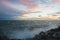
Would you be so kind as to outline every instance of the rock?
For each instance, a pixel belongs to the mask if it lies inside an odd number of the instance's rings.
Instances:
[[[0,36],[0,40],[9,40],[9,38],[5,36]]]
[[[38,40],[60,40],[60,25],[58,28],[49,30],[46,32],[42,32],[38,34],[40,35],[37,35],[33,38],[31,39]]]

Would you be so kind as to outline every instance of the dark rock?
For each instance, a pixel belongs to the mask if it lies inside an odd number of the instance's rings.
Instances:
[[[9,40],[9,38],[5,36],[0,36],[0,40]]]
[[[58,28],[49,30],[46,32],[42,32],[38,34],[40,35],[36,35],[33,39],[32,37],[32,40],[60,40],[60,25]]]

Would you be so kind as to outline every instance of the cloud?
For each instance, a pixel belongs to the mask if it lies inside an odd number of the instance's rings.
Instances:
[[[60,3],[60,0],[0,0],[0,10],[0,15],[3,15],[1,16],[0,17],[0,19],[4,18],[3,19],[7,18],[5,19],[10,19],[8,18],[13,19],[19,18],[16,16],[21,16],[25,14],[27,14],[33,12],[36,14],[36,12],[42,12],[42,13],[46,11],[46,10],[50,11],[48,13],[51,11],[52,12],[59,11],[60,9],[60,5],[59,7]],[[54,11],[51,10],[52,8],[53,10]],[[5,13],[1,13],[1,12],[3,12]],[[3,5],[3,6],[2,7],[2,5]]]
[[[28,7],[28,9],[32,9],[33,8],[34,9],[38,7],[38,4],[41,3],[37,1],[37,2],[33,0],[20,0],[20,2],[23,6],[24,5]]]
[[[5,20],[9,19],[7,20],[11,19],[9,20],[13,19],[11,20],[17,19],[17,16],[21,16],[23,13],[20,11],[12,9],[3,5],[0,5],[0,20]]]

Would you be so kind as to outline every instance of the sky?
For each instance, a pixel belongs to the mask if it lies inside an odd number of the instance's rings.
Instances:
[[[33,18],[40,15],[46,16],[45,15],[51,14],[51,15],[57,12],[60,12],[60,0],[0,0],[0,20],[20,20],[22,16],[27,16],[28,18],[31,17],[32,18],[33,16]]]

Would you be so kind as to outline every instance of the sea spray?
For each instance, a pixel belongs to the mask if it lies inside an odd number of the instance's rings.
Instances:
[[[49,20],[51,21],[43,20],[37,20],[29,21],[25,21],[19,20],[21,21],[5,21],[5,22],[1,21],[1,23],[3,23],[0,28],[3,30],[4,35],[5,35],[11,39],[22,39],[31,38],[43,31],[48,31],[48,30],[56,28],[60,25],[60,21],[53,20],[55,21]],[[6,22],[6,24],[4,23]],[[8,22],[9,22],[9,23],[8,24]],[[0,32],[0,34],[1,34],[1,33]]]

